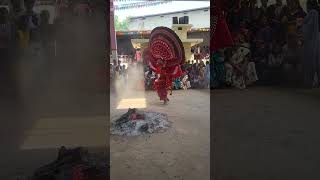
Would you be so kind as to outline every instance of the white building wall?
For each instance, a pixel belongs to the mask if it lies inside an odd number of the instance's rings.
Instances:
[[[5,5],[0,5],[0,8],[4,8],[3,7],[7,9],[9,12],[9,6]]]
[[[56,9],[54,5],[35,5],[33,10],[34,10],[35,13],[39,14],[42,12],[40,11],[46,10],[48,11],[50,15],[49,24],[53,24],[56,17]]]
[[[138,19],[131,19],[129,22],[129,30],[132,31],[136,31],[151,30],[159,26],[163,26],[171,28],[172,24],[172,17],[176,17],[189,16],[189,24],[193,24],[193,28],[209,28],[210,26],[210,10],[209,7],[207,11],[203,10],[199,10],[191,11],[184,13],[176,13],[163,15],[155,16],[145,17],[145,19],[140,18]]]

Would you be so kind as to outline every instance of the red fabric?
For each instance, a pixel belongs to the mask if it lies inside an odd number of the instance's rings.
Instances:
[[[160,100],[166,100],[168,92],[167,91],[171,88],[173,80],[184,75],[186,73],[182,71],[181,66],[174,66],[176,67],[164,68],[160,69],[156,69],[157,72],[159,72],[160,76],[159,78],[155,80],[154,84],[154,88],[157,92],[159,97],[160,97]]]
[[[171,81],[166,77],[163,75],[161,76],[159,77],[161,78],[156,79],[154,83],[154,88],[157,92],[160,99],[161,100],[167,100],[168,88],[169,84],[171,85],[169,86],[171,86],[172,82],[173,81]],[[170,83],[170,81],[171,83],[171,84]]]
[[[166,67],[170,67],[183,64],[185,60],[185,55],[183,46],[181,41],[174,31],[168,28],[164,27],[157,27],[151,32],[149,46],[152,57],[150,61],[154,67],[161,66],[164,64],[158,64],[158,60],[162,60]]]
[[[144,64],[149,64],[150,59],[152,56],[149,48],[146,48],[143,52],[142,56],[143,54],[143,60]]]
[[[82,172],[82,168],[79,164],[77,167],[76,165],[73,169],[72,174],[72,180],[84,180],[84,176]]]
[[[214,17],[210,19],[214,22],[211,22],[213,30],[211,37],[213,37],[211,39],[210,46],[212,51],[216,51],[222,48],[230,47],[234,45],[233,40],[227,24],[223,13],[223,7],[220,7],[223,5],[220,0],[219,3],[212,9],[213,16]]]
[[[135,113],[134,113],[132,115],[131,113],[130,120],[144,120],[144,115]]]
[[[155,80],[154,84],[154,88],[157,92],[160,99],[166,101],[168,92],[167,92],[172,85],[173,79],[180,77],[184,74],[180,67],[184,63],[185,59],[185,54],[183,46],[181,41],[174,31],[168,28],[164,27],[156,27],[151,33],[150,37],[149,48],[145,50],[144,55],[144,62],[148,64],[155,73],[160,74],[159,78]]]

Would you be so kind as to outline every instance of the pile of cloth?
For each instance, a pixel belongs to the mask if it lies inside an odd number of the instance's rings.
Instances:
[[[166,114],[155,112],[150,112],[140,111],[134,108],[130,109],[118,119],[112,122],[111,127],[111,134],[115,135],[126,136],[137,136],[143,134],[152,133],[163,132],[171,126],[171,124],[168,120],[168,118]]]
[[[37,169],[34,173],[30,180],[86,180],[102,180],[109,179],[109,160],[102,155],[94,154],[90,153],[84,148],[80,147],[72,149],[68,149],[65,147],[61,147],[59,151],[57,159],[51,163]]]

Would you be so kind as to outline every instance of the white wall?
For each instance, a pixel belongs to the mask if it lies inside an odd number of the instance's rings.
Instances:
[[[33,10],[34,10],[35,13],[40,14],[42,10],[47,10],[50,14],[49,24],[53,24],[54,23],[55,15],[56,17],[55,10],[55,6],[53,5],[35,5]]]
[[[9,7],[6,5],[0,5],[0,8],[4,7],[5,8],[9,11]]]
[[[189,24],[193,24],[193,28],[209,28],[210,26],[210,10],[208,7],[208,11],[201,10],[191,11],[186,13],[188,14],[182,13],[178,13],[163,15],[163,17],[157,16],[146,17],[143,21],[141,18],[137,19],[132,19],[129,23],[129,30],[133,31],[144,30],[151,30],[159,26],[163,26],[171,28],[172,24],[172,17],[176,17],[189,16]]]

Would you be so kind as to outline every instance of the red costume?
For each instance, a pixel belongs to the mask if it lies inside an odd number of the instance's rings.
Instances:
[[[224,9],[223,4],[224,6],[224,1],[222,0],[216,0],[210,12],[212,13],[211,16],[212,16],[211,21],[211,40],[210,44],[211,50],[215,52],[216,51],[222,48],[230,47],[233,46],[233,40],[227,24],[224,15]]]
[[[154,87],[158,94],[160,99],[165,103],[169,100],[167,96],[169,90],[171,90],[173,80],[183,75],[184,74],[181,69],[181,65],[185,62],[185,55],[183,46],[181,41],[174,31],[168,28],[164,27],[156,27],[151,33],[150,37],[149,46],[144,52],[144,57],[145,63],[147,63],[153,71],[160,76],[154,81]]]

